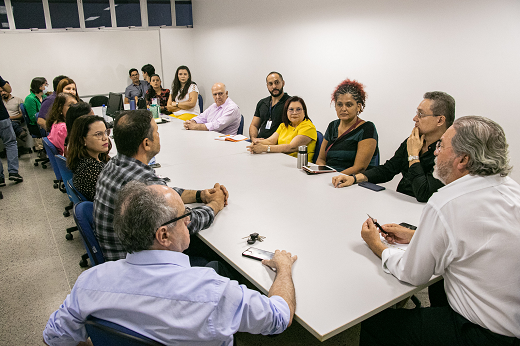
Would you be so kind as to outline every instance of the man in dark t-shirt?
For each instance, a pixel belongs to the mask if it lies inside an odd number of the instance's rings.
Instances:
[[[16,137],[8,112],[3,102],[0,102],[0,138],[2,139],[6,152],[8,164],[9,180],[22,183],[23,179],[18,173],[18,151]],[[1,88],[9,94],[12,90],[8,82],[6,81],[0,76],[0,88]],[[6,185],[2,163],[0,159],[0,187]]]
[[[258,102],[253,119],[249,128],[249,134],[251,141],[255,138],[269,138],[278,128],[282,121],[282,114],[285,102],[290,96],[282,90],[284,89],[285,83],[281,74],[277,72],[270,72],[266,78],[267,88],[271,96],[262,99]]]

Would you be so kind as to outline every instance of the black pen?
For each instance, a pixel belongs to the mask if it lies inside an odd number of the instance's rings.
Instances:
[[[370,219],[372,220],[376,227],[380,229],[381,233],[382,231],[383,233],[388,235],[388,232],[384,231],[380,224],[373,218],[368,214],[367,214]]]

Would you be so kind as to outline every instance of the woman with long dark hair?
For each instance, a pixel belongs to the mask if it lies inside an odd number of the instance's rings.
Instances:
[[[73,184],[76,189],[90,201],[94,201],[97,180],[102,170],[110,158],[107,153],[110,151],[110,142],[109,138],[110,130],[106,128],[106,123],[102,117],[90,115],[83,115],[74,122],[69,138],[67,161],[67,166],[73,173]]]
[[[196,83],[191,80],[191,72],[187,66],[182,65],[178,67],[171,88],[171,92],[167,104],[167,109],[176,117],[182,120],[188,120],[200,114],[200,110],[198,100],[199,91]]]
[[[162,88],[160,76],[156,74],[152,74],[150,77],[150,85],[146,93],[145,97],[147,105],[152,104],[153,99],[157,99],[157,103],[160,107],[162,113],[168,112],[167,109],[167,105],[170,94],[170,90]]]
[[[65,151],[65,138],[67,137],[66,118],[67,111],[72,104],[76,104],[77,101],[73,94],[65,93],[59,93],[57,96],[46,120],[46,126],[49,133],[47,137],[51,143],[55,146],[60,155],[64,155]]]

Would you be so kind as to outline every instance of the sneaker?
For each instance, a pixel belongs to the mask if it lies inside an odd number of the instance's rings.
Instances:
[[[17,182],[23,182],[23,178],[17,173],[9,173],[9,180],[11,180]]]
[[[0,187],[6,186],[5,180],[2,176],[2,178],[0,178]]]

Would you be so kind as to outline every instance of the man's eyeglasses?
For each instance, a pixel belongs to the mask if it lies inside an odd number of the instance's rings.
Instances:
[[[111,132],[111,129],[107,129],[104,131],[99,131],[91,135],[95,138],[99,140],[103,139],[105,137],[109,137]]]
[[[431,114],[424,114],[420,112],[418,112],[417,111],[416,116],[420,119],[431,116],[437,116],[439,115]]]
[[[169,221],[162,224],[160,227],[168,225],[186,217],[190,217],[192,213],[191,209],[189,207],[185,207],[185,214],[184,214]]]
[[[439,152],[443,149],[447,149],[451,147],[446,147],[442,146],[442,141],[438,141],[436,145],[436,151],[440,151]]]

